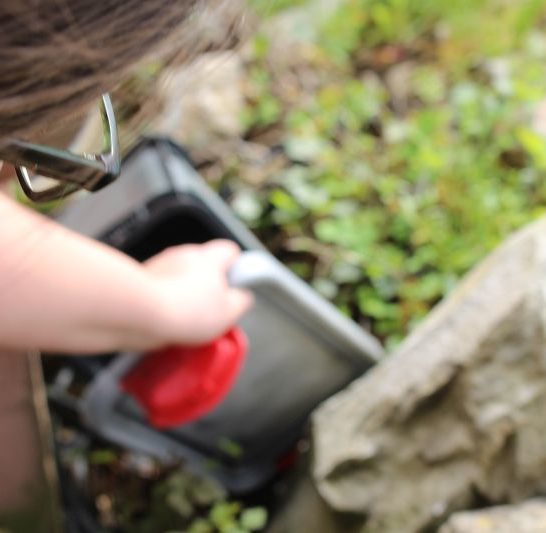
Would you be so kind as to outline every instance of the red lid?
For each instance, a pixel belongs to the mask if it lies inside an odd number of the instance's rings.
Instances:
[[[247,349],[247,338],[241,329],[235,327],[223,336],[206,345],[194,347],[174,346],[151,352],[142,358],[121,381],[122,388],[136,399],[146,412],[151,425],[159,429],[164,429],[177,426],[199,418],[213,409],[223,400],[231,389],[242,367]]]

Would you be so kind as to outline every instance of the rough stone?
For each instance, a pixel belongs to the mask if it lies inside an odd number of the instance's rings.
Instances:
[[[439,529],[439,533],[546,533],[546,500],[538,499],[528,501],[518,505],[508,505],[489,508],[477,511],[459,512],[452,515],[446,523]]]
[[[314,415],[314,478],[321,495],[333,509],[361,516],[361,532],[409,533],[440,525],[452,512],[485,502],[498,503],[519,501],[546,490],[546,222],[544,218],[516,234],[468,275],[450,297],[437,307],[394,353],[352,385],[323,404]]]
[[[282,505],[274,512],[266,533],[300,533],[304,532],[323,533],[330,533],[340,531],[344,533],[358,533],[359,521],[353,522],[350,516],[343,515],[335,512],[324,502],[318,492],[310,474],[308,455],[304,454],[302,463],[295,469],[285,481],[286,485],[282,491]]]
[[[204,54],[188,66],[176,67],[171,70],[157,97],[164,102],[160,117],[154,122],[153,129],[155,133],[166,135],[184,145],[195,147],[212,145],[212,141],[221,143],[222,139],[238,138],[242,133],[242,125],[240,119],[244,103],[241,87],[243,73],[241,57],[233,51]]]

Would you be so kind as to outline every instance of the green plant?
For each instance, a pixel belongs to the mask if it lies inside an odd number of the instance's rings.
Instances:
[[[266,82],[257,100],[249,99],[247,113],[261,116],[259,100],[274,97],[278,107],[266,122],[280,140],[286,162],[260,186],[245,184],[245,169],[242,163],[232,175],[239,175],[237,189],[254,207],[248,221],[276,254],[338,305],[341,310],[369,327],[390,345],[399,341],[455,284],[457,280],[512,231],[546,212],[546,125],[536,126],[546,94],[543,66],[546,56],[546,42],[540,30],[546,7],[544,0],[509,3],[492,0],[443,2],[396,0],[355,0],[342,2],[326,22],[318,22],[315,41],[306,44],[299,60],[302,73],[316,72],[314,88],[299,99],[284,93],[282,74],[275,79],[274,59],[263,44],[249,63],[249,73],[259,71]],[[252,138],[251,122],[247,133]]]
[[[228,499],[224,490],[217,484],[209,479],[201,477],[180,468],[174,470],[148,487],[150,493],[148,497],[141,493],[130,497],[119,487],[113,494],[115,503],[113,513],[117,527],[124,531],[147,533],[151,531],[161,533],[249,533],[263,530],[267,522],[267,511],[261,507],[245,508],[242,503]]]

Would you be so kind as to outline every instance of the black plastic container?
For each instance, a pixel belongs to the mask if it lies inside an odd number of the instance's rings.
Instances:
[[[151,453],[163,459],[178,458],[185,460],[196,470],[214,475],[232,492],[243,493],[256,490],[274,475],[282,458],[294,446],[311,411],[316,405],[360,375],[383,354],[376,340],[342,315],[272,257],[215,193],[209,189],[193,168],[180,148],[165,139],[150,139],[142,142],[125,160],[119,180],[104,190],[75,202],[59,219],[65,225],[120,249],[138,260],[145,260],[169,246],[188,243],[202,243],[214,238],[228,238],[238,243],[245,252],[230,274],[232,283],[254,289],[257,305],[240,323],[250,340],[250,351],[245,368],[234,389],[217,409],[196,422],[168,431],[158,431],[150,427],[135,402],[120,390],[119,381],[142,354],[115,354],[109,357],[88,357],[79,361],[89,369],[89,382],[79,409],[85,424],[105,438],[127,447]]]

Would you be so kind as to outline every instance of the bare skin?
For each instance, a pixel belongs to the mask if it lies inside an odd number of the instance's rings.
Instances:
[[[251,305],[252,297],[248,292],[228,287],[226,272],[241,253],[236,245],[228,241],[213,241],[204,245],[179,246],[171,248],[142,264],[113,249],[65,229],[54,222],[18,204],[0,191],[0,349],[19,350],[35,349],[48,351],[88,353],[128,349],[143,350],[170,344],[200,344],[217,337],[232,326]]]

